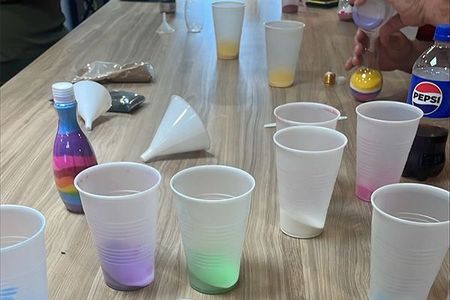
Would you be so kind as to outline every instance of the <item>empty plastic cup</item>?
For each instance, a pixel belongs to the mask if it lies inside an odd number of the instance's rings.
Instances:
[[[240,262],[246,230],[251,200],[251,195],[255,185],[253,177],[244,171],[233,167],[217,165],[206,165],[185,169],[174,175],[170,182],[174,196],[184,249],[186,257],[191,287],[200,292],[207,294],[217,294],[227,292],[235,287],[239,278]]]
[[[75,185],[80,194],[81,200],[101,265],[106,284],[116,290],[134,290],[147,286],[154,280],[155,260],[156,230],[159,193],[159,186],[161,179],[160,173],[155,169],[143,164],[128,162],[115,162],[102,164],[86,169],[78,174],[75,179]]]
[[[274,113],[276,120],[276,124],[277,130],[292,126],[306,125],[326,127],[331,129],[335,129],[339,118],[341,114],[336,108],[325,104],[312,102],[295,102],[281,105],[275,108]]]
[[[436,187],[420,184],[399,183],[385,186],[378,189],[373,193],[371,199],[373,207],[371,242],[370,285],[369,299],[373,300],[384,299],[397,299],[420,300],[427,299],[431,287],[449,247],[449,215],[450,195],[448,191]]]
[[[17,205],[0,205],[0,299],[11,300],[48,299],[46,256],[44,231],[46,223],[44,216],[38,211],[29,207]]]
[[[305,24],[300,22],[283,20],[281,21],[273,21],[265,23],[266,50],[268,71],[269,85],[275,87],[288,87],[293,84],[300,50],[302,41]]]
[[[393,183],[398,183],[405,165],[423,112],[418,108],[409,104],[392,101],[377,101],[361,104],[356,108],[357,118],[357,140],[356,183],[356,194],[361,200],[370,201],[370,197],[373,191],[382,186]]]
[[[245,9],[245,3],[234,1],[224,1],[222,2],[216,2],[212,3],[214,27],[215,33],[217,52],[217,57],[220,59],[236,59],[239,54],[240,41]]]
[[[294,126],[279,130],[274,134],[273,139],[276,146],[276,161],[279,203],[280,207],[280,225],[281,231],[290,236],[298,238],[311,238],[320,234],[323,230],[330,201],[341,162],[343,151],[347,143],[347,138],[341,133],[332,129],[314,126]]]

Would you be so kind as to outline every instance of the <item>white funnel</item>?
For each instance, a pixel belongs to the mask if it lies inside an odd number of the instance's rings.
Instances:
[[[210,145],[210,140],[206,129],[198,115],[190,105],[180,96],[173,95],[164,116],[148,149],[141,155],[141,159],[145,162],[157,156],[208,149]]]
[[[162,14],[162,22],[157,31],[158,34],[171,33],[175,31],[175,29],[173,28],[167,23],[166,14],[164,11]]]
[[[83,119],[85,123],[85,127],[88,131],[92,129],[92,124],[99,116],[107,111],[111,106],[112,99],[107,89],[97,82],[85,80],[86,81],[80,81],[74,84],[75,97],[78,104],[78,113]]]

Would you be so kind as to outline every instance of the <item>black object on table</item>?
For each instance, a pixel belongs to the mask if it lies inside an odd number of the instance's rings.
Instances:
[[[404,177],[414,178],[423,181],[430,177],[436,176],[441,172],[444,167],[446,158],[445,157],[445,149],[448,133],[448,129],[436,126],[420,124],[418,129],[402,175]]]

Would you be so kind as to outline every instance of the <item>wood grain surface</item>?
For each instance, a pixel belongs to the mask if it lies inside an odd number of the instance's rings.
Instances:
[[[239,60],[221,61],[216,59],[214,34],[209,0],[205,2],[205,26],[200,34],[188,34],[184,23],[183,8],[184,1],[179,1],[176,15],[168,18],[176,33],[160,36],[155,32],[160,23],[159,4],[142,2],[124,2],[112,0],[0,89],[1,203],[18,203],[39,209],[47,218],[46,239],[50,299],[175,299],[179,298],[204,299],[304,299],[319,300],[342,299],[368,299],[371,207],[357,199],[354,193],[356,149],[356,102],[352,98],[347,84],[325,88],[322,82],[322,75],[329,70],[348,77],[342,63],[350,55],[355,27],[352,23],[339,22],[335,9],[304,9],[293,15],[281,15],[280,0],[248,0],[246,9]],[[172,94],[183,96],[202,117],[213,140],[209,151],[175,155],[149,163],[163,174],[158,224],[158,240],[155,282],[149,286],[135,292],[121,292],[110,289],[105,284],[85,217],[67,212],[56,191],[51,167],[52,147],[57,125],[57,116],[50,102],[52,82],[72,79],[77,69],[95,60],[118,62],[147,61],[153,64],[157,73],[155,82],[148,84],[107,84],[107,89],[126,89],[145,95],[146,104],[133,114],[106,113],[94,123],[94,130],[87,133],[100,162],[123,161],[140,161],[139,157],[149,144]],[[189,286],[183,249],[169,184],[170,177],[183,168],[204,164],[224,164],[238,167],[251,173],[256,179],[247,236],[242,257],[240,281],[236,289],[224,295],[210,296],[198,293]],[[338,127],[349,139],[330,205],[324,232],[318,238],[303,240],[290,238],[279,231],[275,160],[272,138],[275,129],[262,128],[265,123],[274,122],[273,109],[280,104],[296,101],[316,101],[336,106],[349,120],[339,122]],[[270,88],[267,82],[265,53],[264,22],[281,18],[299,20],[306,24],[294,87],[284,89]],[[385,72],[384,88],[379,98],[405,100],[409,85],[409,75],[399,72]],[[449,259],[447,255],[430,293],[429,299],[443,300],[448,294]],[[448,164],[439,176],[429,179],[427,183],[449,189],[449,168]],[[433,122],[448,127],[448,120]]]

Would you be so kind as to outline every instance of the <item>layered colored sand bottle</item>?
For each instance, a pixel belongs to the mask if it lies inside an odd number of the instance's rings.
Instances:
[[[76,213],[84,213],[78,192],[75,187],[73,182],[76,175],[83,170],[89,167],[97,164],[96,158],[93,150],[87,138],[79,126],[77,119],[77,103],[74,96],[73,85],[68,82],[59,82],[52,85],[54,101],[54,106],[59,116],[58,128],[54,143],[53,154],[53,167],[55,183],[61,198],[69,211]]]

